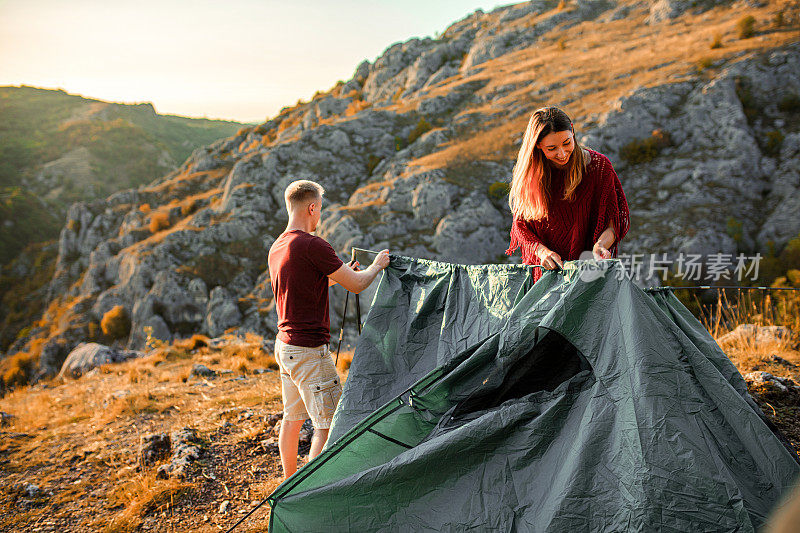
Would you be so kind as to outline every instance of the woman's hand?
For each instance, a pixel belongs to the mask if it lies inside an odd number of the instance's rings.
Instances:
[[[592,252],[595,260],[607,259],[611,258],[611,252],[606,248],[601,245],[598,240],[594,245]]]
[[[562,261],[559,254],[540,245],[540,249],[537,253],[541,264],[545,269],[549,270],[553,270],[557,268],[563,268]]]

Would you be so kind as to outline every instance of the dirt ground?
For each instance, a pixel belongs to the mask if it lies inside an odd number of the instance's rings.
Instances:
[[[248,360],[241,353],[227,354],[204,348],[192,354],[157,354],[144,359],[106,367],[75,380],[46,383],[15,392],[0,400],[0,411],[13,415],[0,426],[0,531],[162,531],[225,531],[279,485],[282,475],[277,449],[276,420],[281,410],[279,373],[267,368],[274,360],[262,353]],[[201,457],[193,463],[185,479],[157,479],[156,470],[168,457],[149,465],[139,465],[140,437],[185,428],[195,428],[200,436]],[[237,531],[267,531],[270,507],[264,503]],[[221,373],[207,378],[189,376],[192,365],[200,362]],[[300,447],[302,465],[306,461],[309,444]]]

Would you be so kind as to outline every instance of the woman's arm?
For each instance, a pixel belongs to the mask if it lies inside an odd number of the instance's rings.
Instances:
[[[592,251],[595,259],[606,259],[611,258],[611,254],[610,249],[613,245],[615,241],[615,233],[613,221],[610,221],[608,227],[603,232],[594,244]]]

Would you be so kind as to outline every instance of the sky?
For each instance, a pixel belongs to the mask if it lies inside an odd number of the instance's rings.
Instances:
[[[415,37],[435,37],[451,24],[480,8],[487,12],[512,2],[457,0],[318,0],[289,2],[285,0],[137,0],[0,0],[0,86],[25,85],[63,90],[91,98],[124,103],[152,102],[158,113],[257,122],[262,122],[278,113],[282,107],[309,100],[317,90],[328,91],[339,80],[350,80],[358,64],[365,59],[373,62],[389,45]]]

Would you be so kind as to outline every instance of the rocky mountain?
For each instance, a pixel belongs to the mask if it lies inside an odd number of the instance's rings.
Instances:
[[[146,342],[146,332],[166,341],[199,332],[214,337],[226,332],[274,335],[276,319],[266,264],[266,252],[287,221],[281,194],[288,182],[305,177],[320,182],[328,192],[320,234],[344,256],[353,246],[462,263],[519,261],[505,256],[510,224],[506,187],[530,112],[542,105],[559,105],[573,117],[581,142],[608,155],[618,172],[631,207],[631,230],[623,244],[625,253],[777,253],[800,229],[797,207],[800,202],[800,53],[797,2],[561,1],[539,0],[473,13],[449,26],[438,39],[415,39],[391,45],[374,63],[361,62],[351,78],[265,122],[197,150],[178,169],[149,185],[116,193],[106,199],[72,204],[60,233],[55,271],[47,289],[45,313],[11,347],[5,365],[28,379],[55,373],[70,350],[80,341],[96,341],[136,349]],[[333,326],[337,327],[344,293],[332,288]]]

